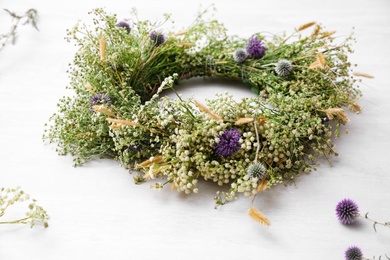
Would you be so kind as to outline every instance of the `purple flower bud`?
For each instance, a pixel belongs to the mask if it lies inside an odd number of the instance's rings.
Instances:
[[[111,103],[111,101],[109,97],[103,94],[98,94],[91,98],[90,103],[90,109],[92,112],[96,112],[93,108],[94,105],[100,105],[108,103]]]
[[[129,34],[131,30],[131,28],[128,22],[124,21],[121,21],[117,24],[115,25],[120,28],[124,28]]]
[[[361,260],[363,259],[363,255],[361,249],[355,246],[350,246],[345,252],[345,259],[348,260]]]
[[[352,224],[356,219],[359,215],[359,211],[358,206],[355,202],[350,199],[347,199],[347,198],[342,200],[337,204],[336,209],[336,214],[341,223],[346,224]]]
[[[154,31],[150,33],[149,37],[152,42],[154,42],[155,46],[158,46],[164,43],[166,39],[165,38],[164,34],[161,34],[163,33],[156,31]]]
[[[222,134],[218,136],[219,140],[219,141],[216,145],[215,149],[216,153],[222,156],[230,156],[237,152],[240,148],[241,146],[239,141],[241,137],[241,133],[236,129],[227,129]]]
[[[266,51],[266,47],[264,46],[264,42],[256,36],[252,37],[248,42],[247,47],[247,51],[250,56],[255,59],[259,59],[264,56]]]

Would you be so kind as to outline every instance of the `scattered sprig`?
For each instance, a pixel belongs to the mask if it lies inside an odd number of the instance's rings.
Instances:
[[[377,230],[375,226],[380,225],[386,227],[390,227],[390,222],[379,222],[368,217],[368,211],[365,215],[360,214],[358,204],[354,201],[348,198],[346,198],[337,203],[336,208],[336,214],[341,223],[348,225],[353,223],[359,218],[361,218],[369,221],[373,223],[373,227],[376,233]]]
[[[19,15],[7,9],[3,10],[8,13],[11,16],[13,23],[10,28],[9,31],[3,34],[0,34],[0,52],[10,40],[12,44],[15,44],[17,39],[17,31],[20,24],[25,25],[27,24],[31,24],[34,28],[38,30],[37,23],[37,10],[35,9],[30,9],[26,11],[23,15]]]
[[[348,260],[362,260],[363,258],[363,254],[360,248],[356,246],[350,246],[345,252],[345,259]]]
[[[359,247],[355,246],[351,246],[347,248],[345,252],[345,260],[370,260],[370,259],[363,256],[363,252],[362,251]],[[385,259],[381,257],[383,256],[379,256],[379,258],[376,258],[375,256],[371,259],[375,260],[376,259],[380,260]],[[390,257],[389,257],[386,255],[385,254],[386,259],[390,260]]]
[[[31,199],[29,195],[24,192],[20,187],[15,188],[0,188],[0,218],[4,217],[6,212],[9,208],[17,203],[28,203],[28,210],[25,214],[25,216],[14,219],[4,221],[0,221],[0,224],[28,224],[31,228],[38,224],[42,225],[46,228],[48,227],[48,223],[49,217],[46,211],[42,207],[37,204],[35,199]]]

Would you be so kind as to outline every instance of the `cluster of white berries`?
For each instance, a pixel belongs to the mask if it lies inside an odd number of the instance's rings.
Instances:
[[[207,103],[208,106],[213,112],[222,116],[224,120],[218,120],[212,117],[208,114],[198,110],[193,110],[191,115],[185,113],[182,108],[185,104],[180,101],[175,101],[162,99],[159,104],[159,110],[155,119],[160,125],[172,130],[165,145],[160,148],[160,154],[166,161],[169,167],[162,169],[158,174],[166,177],[178,191],[188,194],[192,192],[196,193],[199,191],[197,185],[198,178],[202,178],[206,180],[210,180],[221,186],[231,184],[231,197],[233,197],[238,193],[243,193],[247,196],[255,195],[259,180],[258,177],[248,175],[248,166],[254,161],[257,148],[260,145],[254,132],[254,128],[252,124],[240,126],[241,138],[239,139],[240,149],[233,155],[224,157],[215,153],[215,145],[220,142],[219,137],[225,130],[236,126],[228,119],[235,119],[239,116],[250,116],[249,112],[241,109],[240,103],[232,102],[232,96],[226,93],[217,95],[217,98]],[[181,124],[180,122],[188,120],[190,116],[196,117],[191,124]],[[154,187],[159,189],[163,186],[158,183]],[[174,114],[181,110],[180,115]]]

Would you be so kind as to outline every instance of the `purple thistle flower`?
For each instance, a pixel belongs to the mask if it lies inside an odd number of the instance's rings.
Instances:
[[[166,39],[165,38],[164,34],[160,32],[156,31],[154,31],[150,33],[149,37],[152,42],[154,42],[155,46],[158,46],[164,43]]]
[[[215,149],[216,153],[222,156],[228,156],[232,155],[238,151],[240,149],[241,145],[239,141],[241,137],[241,133],[236,129],[228,129],[218,136],[219,140],[219,141],[216,145]]]
[[[117,24],[115,25],[120,28],[124,28],[129,34],[131,30],[131,28],[128,22],[124,21],[121,21]]]
[[[264,46],[264,42],[256,36],[252,37],[248,42],[247,47],[247,51],[252,58],[257,59],[259,59],[264,56],[266,51],[266,47]]]
[[[361,249],[355,246],[350,246],[345,252],[345,259],[348,260],[359,260],[363,259],[363,255]]]
[[[336,214],[341,223],[346,224],[352,224],[356,219],[359,215],[359,211],[358,206],[355,202],[350,199],[343,199],[337,204],[336,209]]]
[[[92,112],[96,112],[93,108],[94,105],[100,105],[108,103],[111,103],[111,101],[109,97],[103,94],[98,94],[96,95],[90,99],[90,109]]]

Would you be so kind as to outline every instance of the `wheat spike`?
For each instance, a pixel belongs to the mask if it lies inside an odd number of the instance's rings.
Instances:
[[[341,119],[344,123],[349,121],[348,117],[347,117],[342,108],[329,108],[325,110],[324,111],[329,119],[333,119],[335,115]]]
[[[324,111],[329,119],[333,119],[335,114],[336,114],[341,111],[343,111],[343,109],[341,108],[329,108],[325,110]]]
[[[305,24],[304,24],[299,27],[298,27],[297,31],[301,31],[306,29],[316,24],[316,22],[309,22]]]
[[[151,157],[148,159],[137,165],[140,167],[145,167],[149,166],[154,163],[156,164],[160,163],[164,161],[162,156],[161,155],[159,156]]]
[[[99,43],[100,57],[103,62],[104,61],[106,60],[106,38],[102,37],[99,39]]]
[[[313,31],[312,36],[317,36],[319,33],[321,29],[321,26],[318,24],[317,23]]]
[[[346,114],[342,111],[341,111],[337,113],[337,116],[345,123],[349,121],[349,119]]]
[[[189,42],[181,42],[177,44],[180,46],[183,47],[192,47],[196,44]]]
[[[323,68],[325,68],[327,63],[326,64],[326,60],[323,54],[319,52],[320,53],[317,53],[316,57],[316,61],[309,65],[308,69]]]
[[[322,39],[330,36],[336,33],[336,31],[327,31],[329,32],[325,32],[321,35],[320,39]]]
[[[113,130],[117,130],[122,128],[122,125],[112,124],[111,123],[110,128]]]
[[[258,193],[259,192],[261,192],[267,189],[268,188],[267,181],[264,177],[263,181],[262,179],[257,188]]]
[[[95,105],[91,107],[93,108],[93,110],[102,114],[109,116],[113,116],[114,114],[112,110],[103,105]]]
[[[195,105],[203,112],[207,114],[212,118],[218,121],[221,121],[222,119],[222,117],[216,114],[208,108],[202,104],[195,100],[194,101]]]
[[[308,69],[310,70],[313,69],[320,67],[321,65],[318,61],[317,59],[316,61],[309,65]]]
[[[351,110],[357,113],[360,113],[362,109],[358,104],[354,103],[352,103],[351,106]]]
[[[134,122],[128,120],[124,120],[112,118],[107,118],[106,120],[109,122],[113,123],[120,127],[124,125],[129,126],[138,126],[138,124]]]
[[[181,30],[175,34],[175,36],[179,36],[184,35],[188,33],[188,30]]]
[[[368,78],[373,78],[375,77],[371,75],[366,73],[360,72],[355,72],[353,73],[356,77],[357,76]]]
[[[143,129],[147,130],[154,133],[162,133],[157,130],[150,128],[144,126],[132,121],[126,120],[117,119],[113,118],[107,118],[106,120],[112,123],[111,128],[112,129],[117,130],[115,129],[119,129],[124,126],[128,126],[139,127]]]
[[[264,215],[258,210],[254,207],[252,206],[248,211],[248,215],[254,220],[259,223],[265,226],[270,226],[270,222],[266,216]]]
[[[85,87],[89,92],[93,93],[95,89],[88,81],[85,85]]]
[[[320,66],[325,67],[327,63],[326,62],[324,55],[320,52],[318,53],[317,54],[317,61],[322,65]]]
[[[239,118],[239,119],[235,121],[235,125],[241,125],[253,122],[255,120],[252,118]]]

